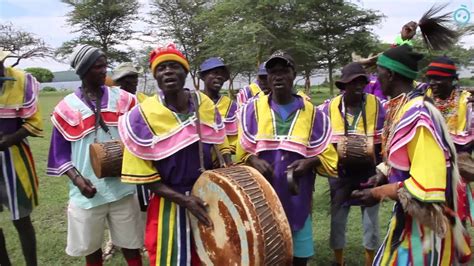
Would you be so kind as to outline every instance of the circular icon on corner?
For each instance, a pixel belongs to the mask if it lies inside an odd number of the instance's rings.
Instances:
[[[466,5],[461,5],[461,7],[456,10],[453,14],[453,18],[456,23],[461,26],[463,26],[467,24],[470,20],[471,14]]]

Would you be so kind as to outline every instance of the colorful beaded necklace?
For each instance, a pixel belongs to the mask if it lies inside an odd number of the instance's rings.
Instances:
[[[433,97],[435,105],[440,112],[441,112],[447,124],[449,129],[452,130],[449,127],[457,125],[458,116],[457,112],[459,103],[460,94],[461,93],[454,89],[450,96],[446,99],[442,99]]]
[[[394,135],[395,129],[397,125],[400,118],[399,113],[403,106],[408,102],[409,98],[406,93],[403,93],[398,96],[390,100],[386,105],[386,110],[387,110],[383,128],[382,137],[382,153],[385,163],[388,158],[388,149],[387,145],[389,145]]]

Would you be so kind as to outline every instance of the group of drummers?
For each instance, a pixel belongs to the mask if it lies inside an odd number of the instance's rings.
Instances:
[[[66,254],[86,258],[86,265],[103,265],[104,230],[108,227],[113,245],[121,249],[128,265],[142,265],[141,250],[144,245],[151,265],[199,265],[203,260],[197,252],[189,217],[197,220],[203,230],[213,230],[216,221],[209,215],[210,204],[191,191],[204,170],[245,165],[255,168],[274,191],[286,217],[281,220],[289,225],[293,250],[283,263],[306,265],[315,252],[313,238],[316,221],[312,220],[312,199],[316,175],[328,177],[331,200],[331,224],[329,242],[334,254],[334,265],[345,265],[344,254],[346,228],[350,206],[361,207],[366,265],[468,265],[471,256],[470,239],[466,229],[474,214],[474,207],[469,183],[473,178],[473,113],[470,93],[459,88],[455,62],[446,56],[434,59],[428,66],[425,83],[415,81],[419,73],[418,63],[424,57],[402,42],[377,56],[375,72],[368,73],[366,64],[355,62],[344,66],[336,85],[342,93],[316,107],[304,93],[293,91],[298,65],[289,53],[278,49],[258,69],[256,81],[238,92],[235,101],[219,92],[232,73],[220,57],[207,58],[199,67],[199,76],[205,88],[198,91],[184,88],[190,68],[187,58],[172,44],[157,48],[150,53],[149,66],[159,89],[152,97],[137,92],[139,70],[128,63],[122,64],[113,71],[114,86],[106,86],[107,57],[100,49],[87,45],[78,46],[70,56],[71,65],[83,84],[59,102],[50,116],[53,126],[46,172],[51,176],[66,176],[70,178]],[[36,265],[36,242],[30,215],[37,203],[37,176],[26,136],[42,136],[42,122],[38,105],[39,85],[32,76],[2,64],[9,53],[2,51],[0,105],[0,200],[10,211],[19,235],[27,265]],[[395,201],[386,237],[380,242],[378,212],[381,200]],[[0,230],[0,265],[9,265],[3,234]],[[122,161],[117,174],[112,174],[114,166],[106,161],[118,158]],[[93,146],[103,143],[104,154],[93,156]],[[226,258],[226,252],[217,255],[222,263]],[[277,255],[262,253],[261,258]],[[103,164],[98,171],[96,164]]]

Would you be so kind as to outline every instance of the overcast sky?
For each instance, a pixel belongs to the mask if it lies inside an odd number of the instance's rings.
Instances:
[[[65,41],[72,39],[71,29],[66,25],[66,15],[70,8],[58,0],[0,0],[0,22],[11,22],[17,27],[35,34],[53,47],[58,47]],[[413,20],[417,21],[425,11],[429,9],[434,3],[450,3],[444,11],[457,11],[463,4],[470,12],[474,10],[474,0],[468,1],[459,0],[451,1],[411,0],[353,0],[353,2],[365,8],[379,11],[385,15],[385,19],[377,26],[373,28],[374,32],[385,42],[392,42],[402,25],[407,22]],[[52,60],[30,59],[32,60],[22,60],[19,66],[21,68],[29,67],[33,66],[49,68],[53,71],[58,71],[71,69],[68,65],[58,63]],[[466,47],[470,47],[473,45],[474,37],[463,38],[463,42]],[[143,7],[140,12],[146,12],[146,8],[148,4],[149,0],[139,0]],[[143,25],[136,24],[135,27],[143,27]],[[474,18],[468,23],[474,23]]]

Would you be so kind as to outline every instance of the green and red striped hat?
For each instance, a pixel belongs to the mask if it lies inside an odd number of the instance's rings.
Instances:
[[[446,56],[442,56],[433,60],[429,65],[426,74],[426,76],[430,77],[434,76],[443,77],[451,77],[456,78],[458,77],[457,70],[456,66],[453,60]]]

